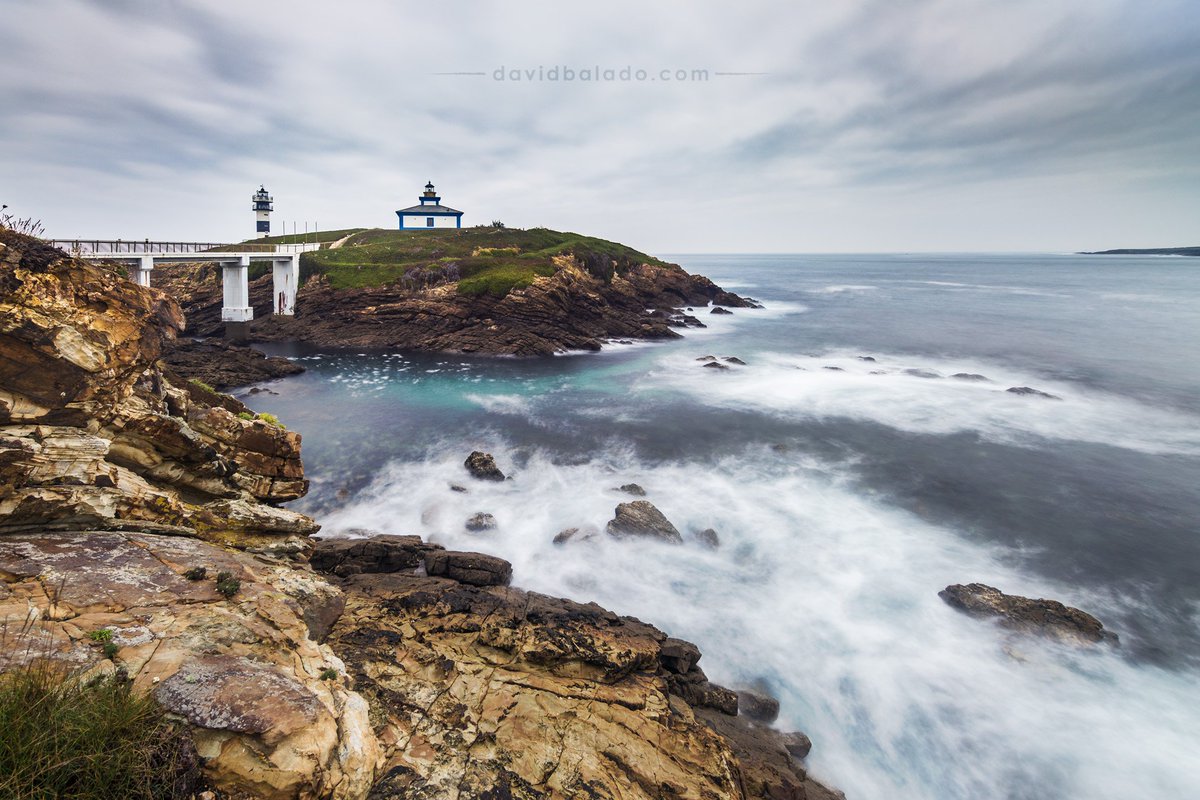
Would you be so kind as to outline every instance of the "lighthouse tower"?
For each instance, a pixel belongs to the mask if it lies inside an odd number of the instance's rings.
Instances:
[[[270,236],[270,227],[269,216],[273,208],[273,199],[261,184],[259,189],[252,197],[253,205],[252,209],[256,212],[256,233],[259,238]]]

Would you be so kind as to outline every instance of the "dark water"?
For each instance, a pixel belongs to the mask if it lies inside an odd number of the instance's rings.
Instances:
[[[810,766],[856,797],[1200,797],[1200,624],[1200,259],[1060,256],[673,256],[686,267],[767,305],[721,317],[698,313],[711,326],[673,344],[614,346],[603,353],[533,360],[357,353],[295,353],[310,371],[248,399],[302,432],[313,492],[297,506],[318,515],[328,530],[357,526],[421,534],[455,547],[486,550],[511,558],[518,585],[599,602],[699,642],[710,677],[729,682],[766,680],[784,701],[783,724],[804,728],[817,742]],[[1039,642],[1008,641],[997,630],[949,611],[935,595],[946,583],[978,580],[1021,594],[1053,597],[1094,612],[1123,638],[1118,652],[1079,654]],[[638,481],[690,540],[695,530],[715,526],[724,542],[717,552],[637,543],[558,548],[548,541],[562,527],[604,524],[621,498],[611,486]],[[453,493],[467,451],[490,449],[515,481]],[[484,542],[461,528],[475,510],[496,514],[501,527]],[[748,365],[723,371],[700,367],[697,356],[740,356]],[[1005,392],[1022,385],[1050,393],[1054,399]]]

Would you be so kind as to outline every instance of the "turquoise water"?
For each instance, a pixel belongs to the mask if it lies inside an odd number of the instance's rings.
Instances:
[[[780,725],[808,730],[816,742],[809,767],[856,798],[1200,797],[1200,629],[1200,259],[1048,255],[680,256],[671,259],[767,306],[719,317],[697,310],[709,327],[670,343],[611,346],[603,352],[534,360],[291,350],[310,371],[246,399],[304,433],[304,456],[314,491],[296,506],[317,515],[328,532],[355,527],[423,535],[448,546],[496,553],[512,560],[518,586],[602,603],[700,643],[709,676],[728,685],[764,680],[783,700]],[[1053,597],[1094,612],[1123,638],[1119,650],[1084,654],[1006,635],[946,608],[936,592],[950,582],[982,581],[1013,593]],[[563,527],[604,525],[622,496],[611,487],[637,481],[688,539],[682,548],[633,541],[556,548],[549,540]],[[460,465],[471,449],[488,449],[514,480],[486,487],[468,481]],[[500,528],[484,536],[464,531],[464,519],[479,510],[496,515]],[[696,358],[710,354],[747,361],[726,371],[702,368]],[[712,526],[723,540],[716,552],[698,547],[693,534]],[[1052,394],[1055,400],[1004,391],[1022,385]]]

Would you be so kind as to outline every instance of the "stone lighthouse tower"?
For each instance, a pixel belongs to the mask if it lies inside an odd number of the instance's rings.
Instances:
[[[270,227],[269,216],[273,208],[273,199],[261,184],[259,189],[252,197],[253,209],[256,213],[256,232],[259,239],[270,235]]]

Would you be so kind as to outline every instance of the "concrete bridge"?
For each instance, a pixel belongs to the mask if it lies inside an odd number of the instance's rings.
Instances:
[[[249,265],[252,261],[271,262],[274,293],[274,315],[294,315],[299,278],[299,258],[301,253],[320,249],[323,245],[316,243],[294,244],[221,243],[129,241],[117,240],[53,239],[51,243],[77,257],[92,260],[117,262],[127,265],[131,279],[144,286],[151,286],[151,273],[157,264],[215,261],[222,266],[223,294],[222,321],[226,323],[227,334],[234,339],[244,338],[246,326],[253,318],[248,286]]]

